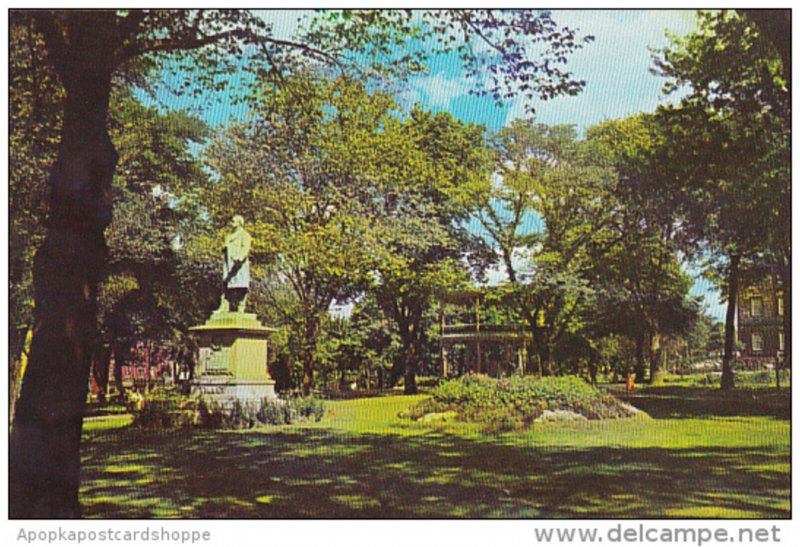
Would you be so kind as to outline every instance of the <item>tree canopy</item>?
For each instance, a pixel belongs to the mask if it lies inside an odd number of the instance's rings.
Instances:
[[[723,258],[718,267],[724,274],[728,305],[722,388],[733,387],[734,323],[740,268],[746,260],[773,260],[781,266],[785,285],[784,298],[789,298],[791,283],[789,138],[791,113],[789,81],[784,65],[786,52],[747,15],[732,11],[700,12],[699,30],[683,38],[674,37],[672,45],[662,51],[657,63],[658,70],[670,79],[667,91],[687,86],[690,93],[675,107],[662,107],[656,117],[664,138],[659,144],[657,161],[667,175],[665,189],[682,221],[681,225],[700,246],[705,246],[713,256]],[[784,329],[789,340],[788,319]]]

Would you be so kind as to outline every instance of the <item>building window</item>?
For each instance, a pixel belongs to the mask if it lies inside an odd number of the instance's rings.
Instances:
[[[764,343],[762,335],[757,333],[753,333],[751,340],[751,347],[753,352],[759,352],[763,351],[763,345]]]
[[[753,317],[759,317],[763,315],[763,307],[764,303],[762,297],[752,297],[750,300],[750,315]]]
[[[784,303],[782,295],[778,297],[777,303],[778,313],[779,317],[784,315]]]
[[[779,332],[778,334],[779,338],[779,349],[780,351],[784,351],[784,334],[783,332]]]

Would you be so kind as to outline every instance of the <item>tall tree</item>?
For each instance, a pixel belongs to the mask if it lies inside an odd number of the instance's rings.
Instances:
[[[276,38],[267,23],[250,13],[237,10],[67,11],[40,10],[31,12],[11,11],[11,26],[33,23],[45,42],[47,57],[65,92],[58,154],[49,175],[50,201],[46,235],[34,262],[35,322],[28,369],[20,397],[10,446],[10,507],[12,516],[78,516],[79,448],[83,407],[96,329],[97,291],[106,256],[104,230],[112,218],[111,182],[119,158],[106,127],[113,79],[137,63],[167,58],[200,63],[200,80],[210,84],[234,65],[225,62],[227,55],[251,55],[253,67],[261,66],[278,73],[285,63],[310,59],[354,70],[364,58],[357,54],[376,46],[379,54],[396,40],[415,33],[411,12],[341,12],[305,40],[296,42]],[[461,51],[467,67],[482,73],[485,67],[493,76],[486,91],[498,97],[518,91],[548,95],[578,92],[583,85],[559,66],[569,53],[583,44],[572,29],[559,29],[546,13],[516,11],[497,13],[485,10],[426,13],[433,29],[442,20],[442,28],[483,40],[493,48],[489,60],[466,47]],[[529,43],[540,47],[531,60],[524,54]],[[417,59],[412,56],[399,65],[408,69]],[[449,37],[449,33],[438,32],[428,36]],[[454,49],[450,42],[436,49]],[[378,61],[371,66],[393,66]]]
[[[669,89],[689,86],[689,93],[678,106],[662,108],[658,118],[664,132],[664,141],[660,144],[661,164],[669,175],[666,188],[675,196],[684,225],[711,254],[723,258],[720,266],[724,273],[728,309],[726,315],[726,337],[721,387],[726,390],[734,386],[733,368],[736,303],[742,262],[751,259],[776,261],[781,266],[786,304],[790,303],[791,279],[789,140],[791,109],[785,50],[772,34],[765,35],[751,18],[732,11],[700,13],[699,30],[682,39],[677,37],[661,54],[656,67],[670,79]],[[790,310],[786,307],[785,326],[788,356],[790,352]]]
[[[644,377],[646,360],[650,363],[650,383],[658,380],[660,344],[662,337],[681,334],[691,328],[697,311],[696,304],[687,297],[692,281],[683,271],[678,251],[688,248],[683,244],[681,227],[672,214],[670,196],[660,191],[662,170],[656,169],[651,152],[659,138],[651,115],[636,115],[623,120],[611,120],[587,129],[587,138],[595,157],[605,157],[617,174],[609,206],[614,210],[614,221],[606,224],[601,235],[597,233],[589,250],[593,283],[605,293],[601,308],[602,321],[616,333],[630,336],[636,345],[636,375],[640,382]]]
[[[489,234],[503,261],[510,281],[510,296],[517,304],[532,333],[541,368],[544,373],[553,373],[552,350],[562,337],[577,328],[581,309],[587,302],[589,288],[583,273],[587,246],[613,217],[608,198],[613,173],[609,166],[597,162],[589,148],[579,141],[573,126],[549,126],[530,120],[517,120],[494,136],[493,144],[497,177],[485,187],[476,216]],[[528,261],[529,266],[524,274],[516,270],[515,257]],[[528,226],[538,219],[543,225],[543,230],[533,230]]]
[[[371,290],[386,315],[391,318],[398,331],[401,347],[391,374],[392,381],[403,375],[405,394],[417,393],[415,377],[425,355],[424,347],[427,322],[436,297],[448,287],[467,282],[467,261],[480,271],[490,258],[486,245],[466,229],[466,221],[479,189],[489,175],[489,158],[484,142],[483,127],[462,123],[446,113],[432,114],[415,107],[403,124],[401,139],[418,159],[402,178],[402,193],[396,188],[388,189],[382,213],[379,241],[382,249],[377,267],[378,276]]]

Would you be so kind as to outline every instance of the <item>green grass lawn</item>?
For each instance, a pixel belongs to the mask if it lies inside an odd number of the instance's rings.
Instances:
[[[790,514],[790,403],[788,390],[738,390],[727,397],[707,388],[667,386],[637,391],[631,402],[653,416],[566,424],[539,424],[527,432],[487,435],[474,425],[449,423],[432,428],[397,418],[398,412],[424,397],[387,396],[327,403],[327,416],[319,423],[236,432],[186,430],[175,432],[140,431],[127,427],[131,417],[111,416],[93,419],[85,425],[81,496],[87,517],[234,517],[239,518],[334,517],[592,517],[636,518],[673,517],[789,518]]]

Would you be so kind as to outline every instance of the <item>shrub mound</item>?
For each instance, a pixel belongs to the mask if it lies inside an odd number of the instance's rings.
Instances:
[[[285,425],[312,419],[319,421],[324,415],[325,409],[322,401],[316,399],[295,397],[275,400],[264,399],[260,403],[242,404],[237,401],[227,408],[195,396],[185,396],[174,390],[156,390],[145,395],[137,394],[132,397],[127,407],[134,417],[133,426],[147,429],[178,429],[186,427],[198,427],[218,429],[249,429],[259,424],[270,425]]]
[[[177,429],[198,425],[201,402],[199,398],[182,396],[178,390],[162,390],[158,389],[145,394],[139,393],[130,393],[128,397],[127,406],[128,411],[133,415],[133,426],[145,429]]]
[[[594,387],[577,377],[548,377],[544,378],[519,376],[503,379],[496,379],[483,375],[470,374],[460,378],[444,382],[431,391],[433,397],[401,413],[401,417],[417,420],[427,415],[449,413],[457,420],[482,423],[488,431],[505,431],[525,429],[530,426],[547,411],[549,416],[557,410],[576,414],[589,419],[607,419],[631,416],[633,411],[612,396]]]

